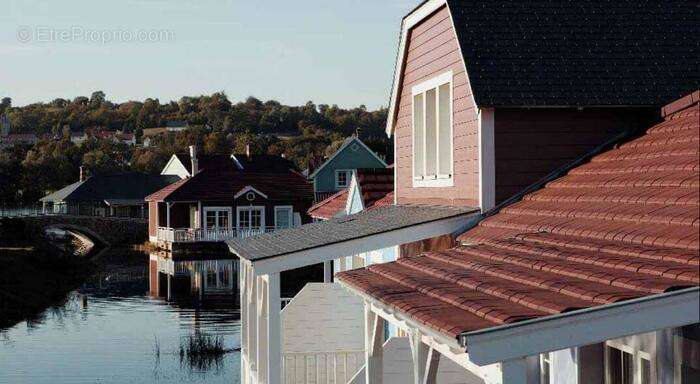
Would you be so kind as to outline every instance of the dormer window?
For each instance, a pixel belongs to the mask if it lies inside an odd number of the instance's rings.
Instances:
[[[453,185],[453,155],[452,100],[452,73],[451,71],[412,87],[413,121],[413,187],[445,187]]]

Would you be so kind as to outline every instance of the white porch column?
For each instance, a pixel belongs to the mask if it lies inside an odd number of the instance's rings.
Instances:
[[[268,384],[282,384],[281,347],[281,309],[280,286],[280,273],[267,274],[267,297],[266,302],[267,306],[266,310],[267,316],[267,328],[268,354],[267,371]]]
[[[201,228],[204,226],[203,225],[202,204],[200,200],[198,203],[197,219],[195,224],[195,228]]]
[[[539,356],[529,356],[529,357],[510,360],[488,366],[482,367],[482,377],[486,384],[539,384],[540,380],[539,373]]]
[[[365,305],[365,360],[366,364],[365,369],[365,384],[381,384],[383,380],[383,350],[382,346],[384,339],[384,320],[371,310],[371,305],[366,302]]]
[[[253,384],[257,381],[253,378],[257,376],[257,330],[257,289],[256,278],[252,267],[248,267],[246,279],[247,293],[247,321],[248,329],[243,331],[247,331],[247,356],[248,368],[249,383]]]
[[[326,261],[323,263],[324,267],[324,283],[331,283],[332,281],[333,270],[332,263],[331,261]]]
[[[240,319],[241,339],[240,343],[241,347],[241,384],[249,384],[247,361],[248,347],[248,335],[247,331],[248,327],[248,301],[247,303],[248,292],[247,294],[248,286],[246,282],[248,271],[248,264],[239,259],[239,285],[238,283],[239,293]]]
[[[422,336],[418,331],[412,333],[409,337],[413,364],[414,384],[435,384],[440,355],[440,353],[426,344],[422,342]]]
[[[257,383],[260,384],[267,383],[267,373],[268,369],[267,364],[268,345],[267,340],[268,335],[267,328],[268,315],[267,310],[268,306],[266,302],[268,298],[266,283],[263,277],[261,276],[256,277],[257,291],[257,302],[256,304],[258,309],[257,318]]]
[[[166,202],[166,226],[167,228],[171,228],[170,221],[170,210],[172,203]]]

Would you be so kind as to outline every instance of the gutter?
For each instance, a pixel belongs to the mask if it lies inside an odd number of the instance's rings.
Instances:
[[[481,365],[539,354],[546,352],[596,343],[611,339],[669,328],[700,323],[700,287],[696,286],[675,291],[623,301],[618,303],[588,308],[569,312],[476,331],[464,332],[458,336],[459,345],[468,352],[471,360],[477,364]]]

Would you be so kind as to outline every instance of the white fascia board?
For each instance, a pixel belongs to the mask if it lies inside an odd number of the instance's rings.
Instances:
[[[243,170],[244,168],[240,162],[234,154],[233,154],[230,156],[236,166],[239,170]]]
[[[255,188],[251,186],[246,186],[246,187],[242,189],[234,195],[234,199],[238,199],[241,196],[250,191],[252,191],[266,199],[268,199],[268,196]]]
[[[262,275],[270,273],[281,272],[337,259],[343,257],[426,239],[447,234],[461,233],[476,224],[480,215],[471,213],[390,231],[349,240],[283,255],[252,261],[252,265],[255,270],[256,275]]]
[[[387,120],[386,132],[388,137],[391,137],[393,133],[399,90],[400,86],[407,53],[406,47],[408,42],[408,34],[409,30],[422,21],[439,8],[446,4],[446,0],[429,0],[413,11],[402,20],[399,44],[397,55],[394,75]]]
[[[597,343],[616,338],[693,324],[700,323],[700,286],[603,306],[580,310],[533,320],[466,333],[460,336],[460,344],[469,351],[470,359],[479,365],[484,365],[547,352]]]

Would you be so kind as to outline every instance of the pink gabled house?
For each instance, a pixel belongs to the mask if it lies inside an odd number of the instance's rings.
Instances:
[[[700,365],[690,357],[700,350],[697,338],[698,314],[697,242],[698,168],[691,158],[697,155],[697,93],[700,63],[692,36],[698,32],[697,7],[688,1],[660,3],[550,1],[541,3],[509,1],[426,0],[403,18],[386,131],[395,140],[393,205],[337,214],[344,194],[340,193],[311,213],[328,208],[327,220],[249,239],[227,241],[230,250],[241,259],[242,383],[322,382],[379,384],[383,382],[521,384],[621,384],[650,382],[685,383],[697,378]],[[326,291],[335,293],[334,277],[355,296],[327,295],[318,286],[280,311],[280,273],[323,261],[328,272],[337,259],[391,249],[395,258],[384,263],[353,263],[352,269],[325,276]],[[654,134],[616,153],[597,156],[648,131]],[[635,156],[649,161],[649,171],[667,172],[657,181],[634,163]],[[630,162],[579,166],[617,156]],[[305,313],[303,326],[289,327],[289,318]],[[336,327],[335,318],[356,322],[354,327]],[[303,344],[308,339],[323,340],[322,345]],[[354,364],[336,363],[353,355]],[[649,225],[655,216],[665,224]],[[678,99],[661,114],[659,108]],[[309,368],[319,376],[303,375]]]

